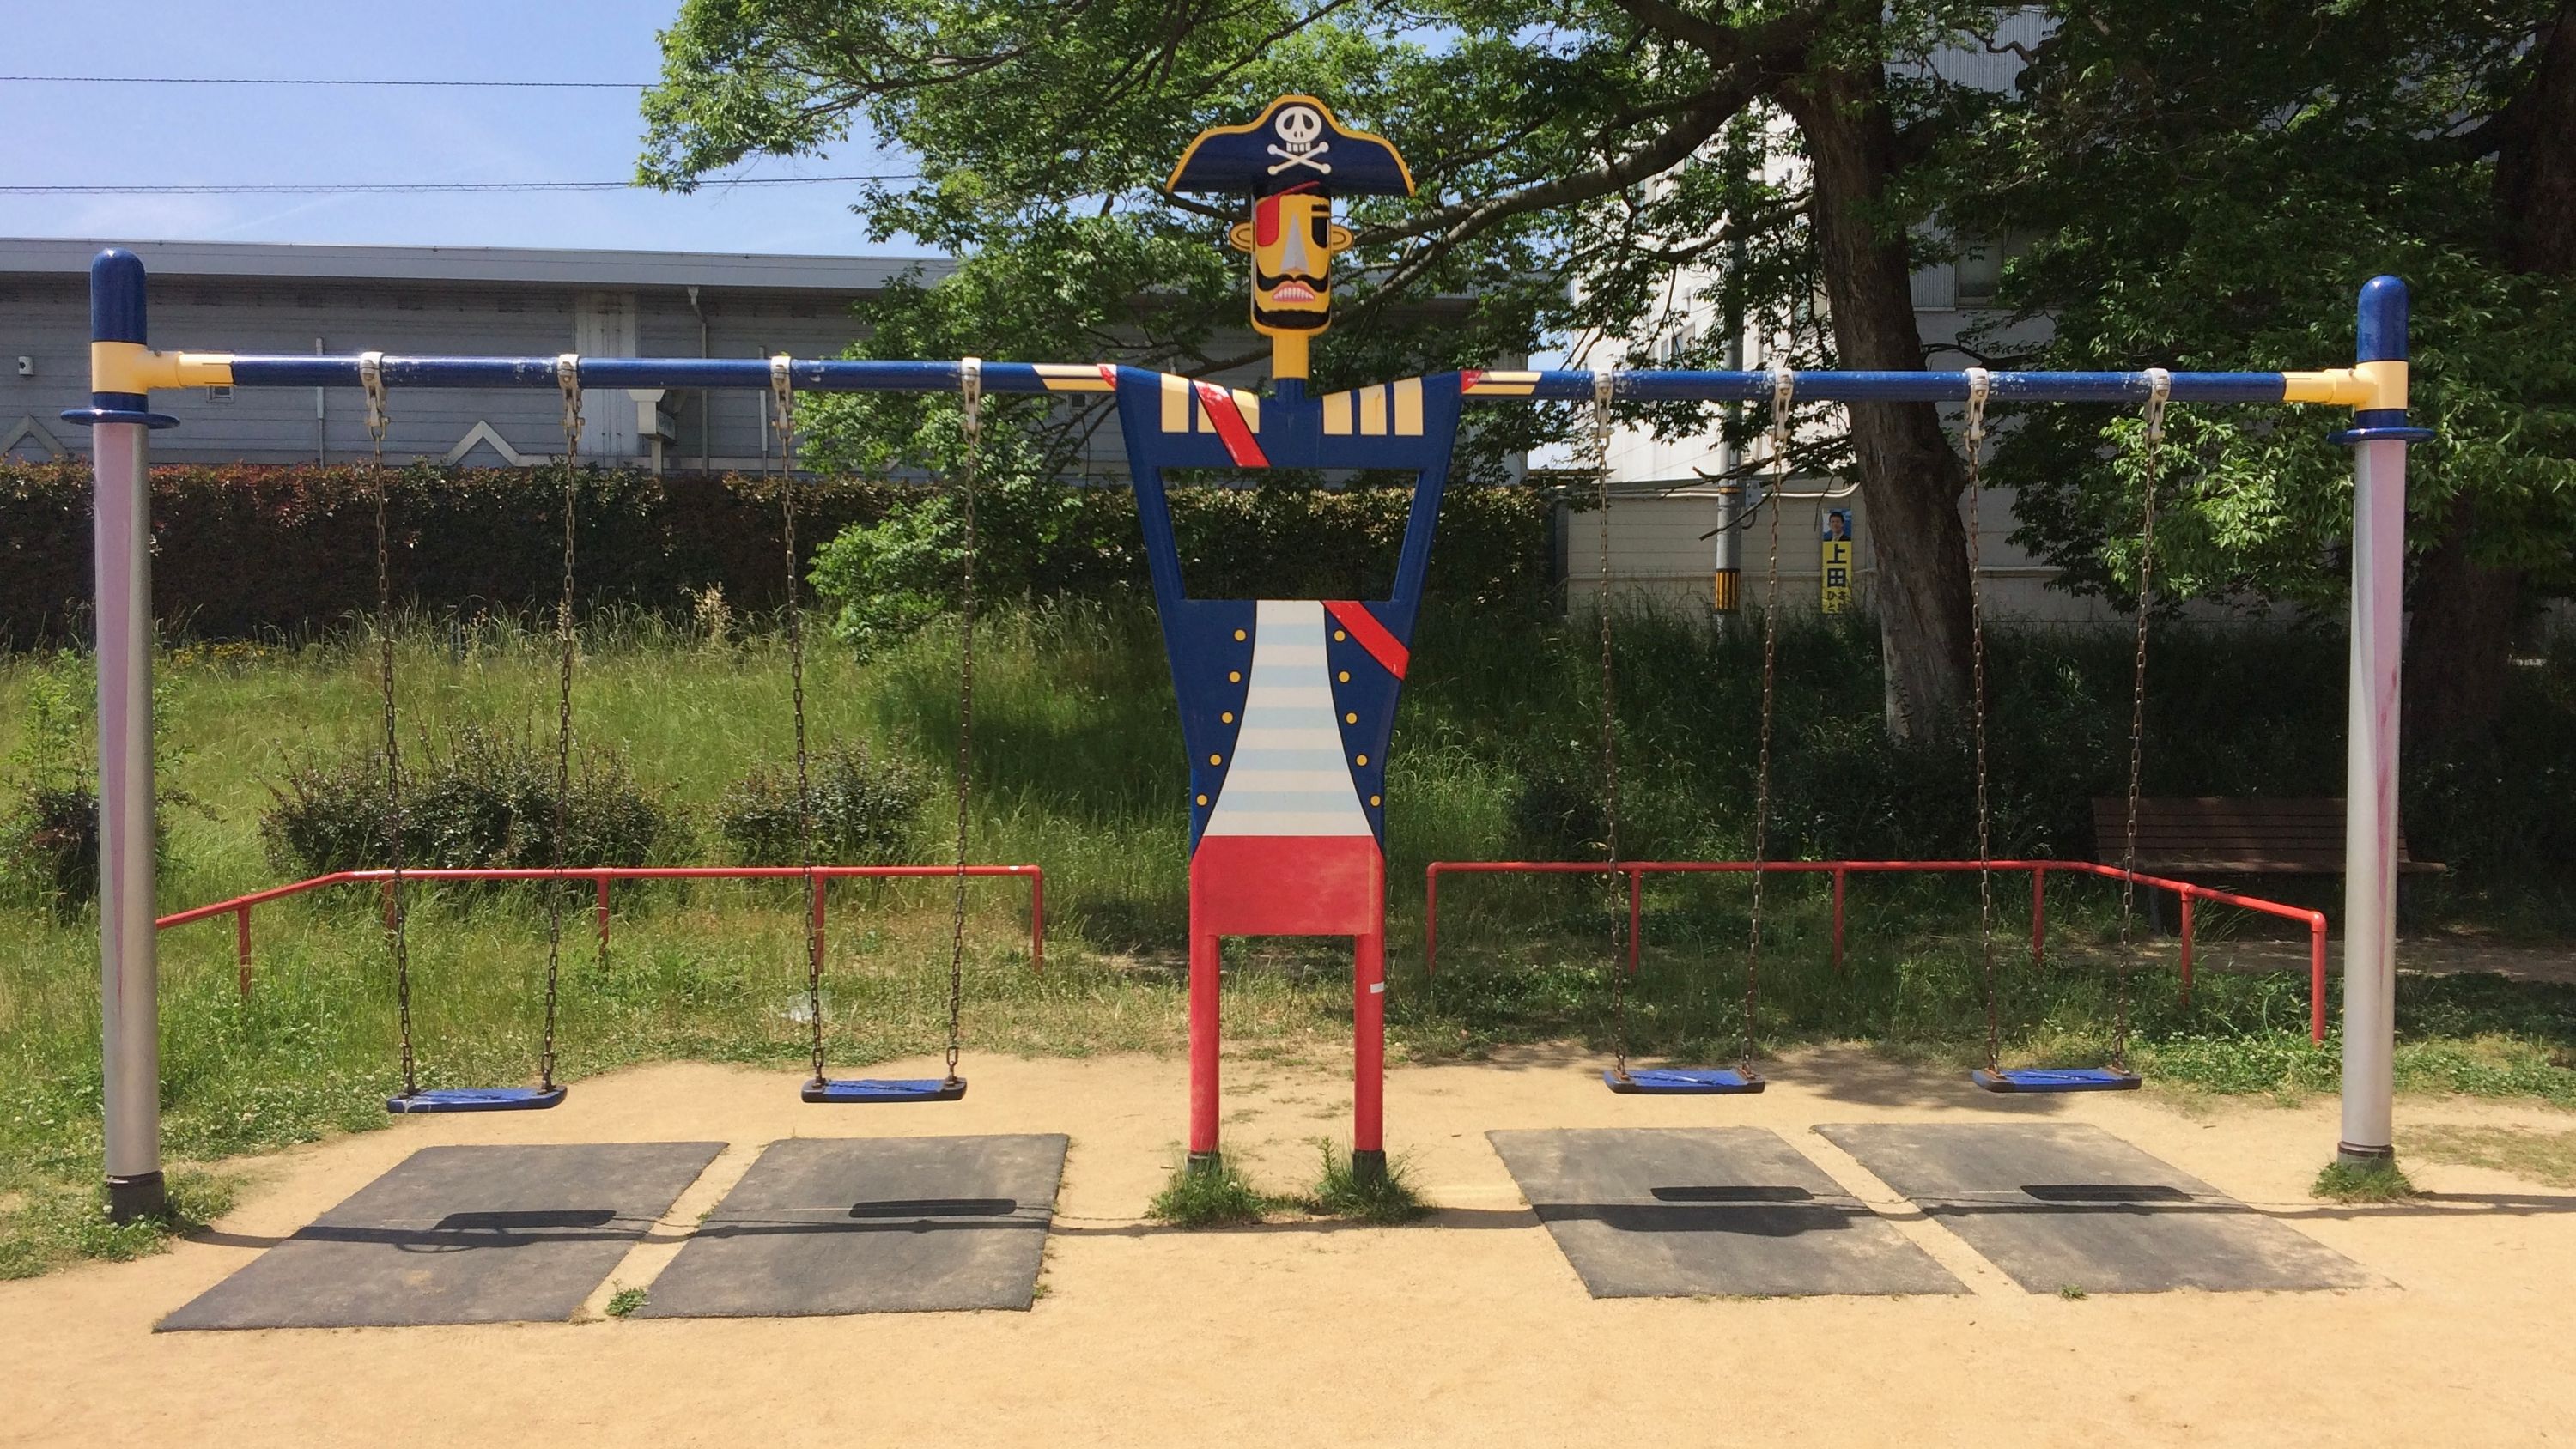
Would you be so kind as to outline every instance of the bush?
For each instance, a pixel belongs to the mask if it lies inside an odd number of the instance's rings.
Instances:
[[[93,790],[83,782],[26,787],[14,817],[0,833],[0,849],[7,852],[9,870],[59,915],[71,913],[96,898],[99,885],[100,846],[98,800]]]
[[[363,467],[166,465],[152,471],[155,612],[196,638],[216,640],[311,632],[371,611],[375,598],[372,494]],[[737,615],[774,609],[785,595],[777,478],[677,476],[589,468],[578,481],[577,518],[584,606],[643,608],[676,620],[688,619],[694,595],[718,584]],[[397,469],[391,478],[392,576],[397,595],[433,612],[524,614],[551,608],[559,584],[561,476],[554,469],[458,468],[420,464]],[[0,650],[63,641],[83,632],[89,597],[91,488],[88,462],[30,465],[0,460]],[[801,530],[811,540],[880,516],[912,486],[842,478],[800,479]]]
[[[810,762],[814,862],[859,865],[904,863],[911,855],[919,814],[932,793],[932,780],[919,766],[895,753],[873,754],[860,744],[825,750]],[[719,805],[719,827],[741,863],[749,865],[795,865],[800,863],[800,811],[793,768],[762,764],[732,785]]]
[[[405,765],[403,846],[406,866],[426,868],[544,868],[554,863],[555,763],[551,748],[520,737],[470,727],[457,730],[443,750],[427,740]],[[386,865],[384,845],[385,784],[382,754],[369,749],[333,760],[309,761],[290,768],[260,826],[272,858],[280,867],[309,875]],[[622,755],[586,749],[577,755],[565,808],[564,863],[573,866],[631,865],[687,856],[694,836],[680,810],[639,782]]]
[[[1321,488],[1274,482],[1257,487],[1177,486],[1168,490],[1186,587],[1195,598],[1382,597],[1390,588],[1412,494],[1403,488]],[[998,466],[979,493],[978,587],[990,596],[1065,595],[1104,597],[1145,587],[1148,581],[1133,490],[1053,482]],[[840,639],[863,652],[914,630],[954,606],[963,560],[963,517],[951,494],[921,493],[899,501],[881,518],[849,527],[817,551],[810,576]],[[1550,602],[1551,501],[1541,489],[1453,486],[1447,491],[1428,589],[1438,599],[1485,615],[1535,616]]]

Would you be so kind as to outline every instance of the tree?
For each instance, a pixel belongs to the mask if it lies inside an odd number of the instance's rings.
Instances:
[[[2350,357],[2353,291],[2373,273],[2396,272],[2416,288],[2414,418],[2438,433],[2414,458],[2410,506],[2417,551],[2406,679],[2409,738],[2430,743],[2477,738],[2496,723],[2515,625],[2534,602],[2576,585],[2576,307],[2566,287],[2576,253],[2576,5],[2518,0],[2347,0],[2334,6],[2250,0],[2070,0],[2049,40],[2029,50],[2018,96],[1997,100],[1985,125],[1956,132],[1942,165],[1917,173],[1960,226],[2034,239],[2005,282],[2016,320],[2046,316],[2054,327],[2046,344],[1996,361],[2051,367],[2316,368]],[[2158,534],[2158,575],[2169,597],[2248,595],[2330,609],[2347,590],[2339,548],[2351,518],[2350,459],[2314,409],[2178,411],[2174,434],[2188,461]],[[2135,420],[2034,410],[1998,452],[1996,476],[2020,487],[2021,540],[2095,590],[2134,589],[2139,471],[2117,448],[2135,439]]]
[[[1531,351],[1550,333],[1584,327],[1632,337],[1668,296],[1660,281],[1677,263],[1733,246],[1747,263],[1723,270],[1723,308],[1797,340],[1798,363],[1915,370],[1924,359],[1910,294],[1908,174],[1970,110],[1920,61],[1959,33],[1992,27],[1992,8],[1940,0],[1789,0],[1722,7],[1665,0],[1556,3],[1522,0],[1247,0],[1223,7],[1159,0],[689,0],[663,39],[664,81],[646,95],[645,181],[678,188],[753,154],[810,154],[866,126],[922,158],[918,182],[872,185],[858,205],[880,239],[905,234],[961,257],[953,276],[893,293],[866,312],[866,355],[1126,356],[1196,375],[1250,360],[1211,351],[1243,306],[1221,238],[1235,214],[1195,198],[1162,195],[1158,184],[1192,134],[1242,119],[1279,92],[1310,91],[1398,144],[1414,168],[1420,195],[1352,205],[1364,272],[1316,359],[1319,377],[1359,381]],[[1957,504],[1962,475],[1931,405],[1853,405],[1849,430],[1801,462],[1855,475],[1876,521],[1890,726],[1909,739],[1943,729],[1966,699],[1968,572]],[[921,400],[875,399],[842,411],[845,444],[878,462],[900,456],[920,430]],[[1481,418],[1465,466],[1538,440],[1564,420],[1537,414]],[[1061,460],[1101,414],[1070,408],[1037,417]],[[1803,153],[1805,184],[1768,181],[1747,160],[1774,143]],[[1718,426],[1715,408],[1664,414],[1666,427]],[[1795,122],[1785,144],[1770,119]]]

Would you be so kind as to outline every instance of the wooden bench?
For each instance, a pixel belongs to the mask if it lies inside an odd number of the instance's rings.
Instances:
[[[2345,801],[2335,798],[2142,798],[2138,804],[2135,869],[2146,875],[2340,875],[2345,867]],[[2126,801],[2120,797],[2102,797],[2092,801],[2097,861],[2120,865],[2125,849]],[[2399,871],[2406,874],[2436,873],[2446,866],[2410,859],[2401,827],[2395,844]]]
[[[2140,874],[2173,877],[2220,875],[2341,875],[2345,867],[2345,802],[2338,798],[2203,798],[2141,798],[2138,807],[2135,868]],[[2103,796],[2091,802],[2098,862],[2119,866],[2124,852],[2126,800]],[[2410,859],[2401,827],[2395,841],[2400,876],[2443,872],[2446,865]],[[2150,927],[2162,930],[2162,891],[2149,891]]]

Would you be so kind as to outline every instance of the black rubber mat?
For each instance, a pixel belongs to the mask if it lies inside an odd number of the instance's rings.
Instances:
[[[2036,1292],[2150,1292],[2189,1288],[2220,1291],[2376,1287],[2382,1281],[2350,1260],[2099,1128],[2084,1124],[1867,1124],[1816,1128],[2026,1289]]]
[[[723,1147],[717,1142],[444,1146],[423,1149],[158,1324],[162,1330],[424,1325],[568,1319]]]
[[[653,1284],[637,1317],[803,1316],[916,1311],[1028,1308],[1033,1299],[1068,1141],[1062,1134],[786,1140],[772,1144]]]
[[[1889,1223],[1850,1196],[1773,1131],[1752,1127],[1495,1131],[1487,1135],[1593,1297],[1961,1294],[1963,1285]]]

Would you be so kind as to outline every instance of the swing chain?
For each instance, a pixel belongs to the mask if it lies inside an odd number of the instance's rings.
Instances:
[[[1739,1063],[1742,1073],[1750,1078],[1759,1009],[1759,974],[1765,896],[1780,585],[1780,499],[1770,499],[1764,612],[1763,653],[1755,810],[1752,843],[1752,888]],[[1794,370],[1784,361],[1772,369],[1770,446],[1775,493],[1785,498],[1790,469],[1791,422],[1796,382]]]
[[[963,972],[972,752],[976,562],[978,546],[976,509],[980,462],[983,394],[980,358],[967,357],[960,364],[962,454],[959,489],[964,534],[960,614],[961,646],[959,743],[955,776],[956,804],[956,869],[952,890],[952,927],[948,1035],[945,1054],[947,1084],[957,1084],[962,1032]]]
[[[367,409],[366,424],[371,444],[368,476],[375,509],[375,531],[377,670],[382,712],[386,796],[381,828],[389,871],[384,926],[394,968],[403,1097],[418,1095],[408,964],[403,809],[391,609],[388,483],[383,470],[383,445],[389,421],[382,371],[382,352],[361,353],[358,366]]]
[[[2121,950],[2118,956],[2113,1064],[2126,1071],[2129,1028],[2129,977],[2132,965],[2137,826],[2141,793],[2146,676],[2160,456],[2171,389],[2171,372],[2161,367],[2145,369],[2151,391],[2144,418],[2144,477],[2126,805],[2122,867]]]
[[[558,356],[556,372],[563,401],[565,448],[562,488],[562,577],[556,617],[559,656],[555,791],[552,806],[548,932],[540,1070],[540,1088],[550,1091],[554,1088],[561,946],[564,920],[572,718],[571,692],[576,649],[574,628],[578,449],[582,428],[582,397],[578,354],[566,353]]]
[[[1628,943],[1623,935],[1624,912],[1617,908],[1620,896],[1619,849],[1620,793],[1615,724],[1610,477],[1608,456],[1618,375],[1614,369],[1593,369],[1593,402],[1589,459],[1596,485],[1598,551],[1597,606],[1600,640],[1600,714],[1603,768],[1604,846],[1612,906],[1610,969],[1612,991],[1614,1073],[1622,1082],[1628,1078],[1628,1034],[1624,952]]]
[[[1969,500],[1967,550],[1971,591],[1972,722],[1976,843],[1980,913],[1979,948],[1986,1009],[1986,1062],[1989,1072],[2000,1070],[2000,1022],[1995,961],[1992,889],[1986,655],[1982,613],[1981,466],[1991,375],[1987,368],[1966,368],[1969,390],[1965,419],[1966,488]]]
[[[803,885],[803,924],[807,973],[807,1008],[810,1034],[809,1053],[813,1084],[820,1086],[826,1079],[825,1037],[820,993],[823,943],[817,916],[822,883],[813,870],[814,811],[812,801],[806,698],[801,564],[798,537],[799,497],[793,474],[794,398],[789,355],[779,354],[769,358],[772,414],[771,424],[778,436],[781,479],[782,535],[787,578],[785,621],[789,650],[800,877]],[[766,476],[768,451],[764,446],[762,472]]]

